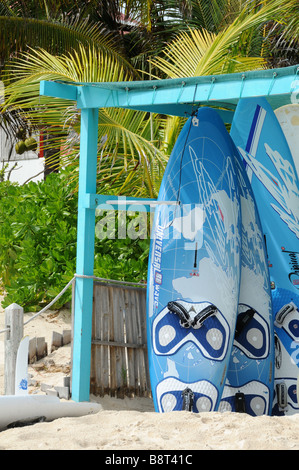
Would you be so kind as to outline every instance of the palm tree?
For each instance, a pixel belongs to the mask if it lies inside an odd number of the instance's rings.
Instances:
[[[74,168],[74,175],[76,175],[79,147],[79,111],[66,100],[51,99],[39,96],[39,84],[41,79],[47,79],[62,80],[72,82],[99,82],[124,81],[132,79],[132,71],[130,66],[126,67],[112,54],[93,48],[86,49],[80,45],[79,52],[75,51],[61,56],[55,56],[44,50],[35,50],[24,54],[13,64],[13,68],[16,80],[6,87],[6,100],[4,110],[22,109],[24,117],[34,126],[46,125],[52,129],[52,146],[54,134],[64,149],[64,156],[61,161],[61,165],[68,165]],[[119,109],[104,109],[100,111],[99,128],[99,182],[102,191],[111,191],[111,185],[118,195],[132,193],[133,187],[135,195],[145,195],[156,196],[165,164],[165,156],[151,140],[150,119],[146,113]],[[154,131],[154,137],[158,126],[155,122]]]
[[[87,9],[84,2],[78,0],[74,1],[64,0],[60,1],[46,0],[34,0],[28,1],[16,0],[12,2],[8,0],[0,0],[0,62],[3,66],[6,60],[31,47],[41,47],[54,54],[60,54],[70,50],[78,48],[79,44],[94,45],[111,48],[114,41],[114,54],[120,49],[119,33],[112,35],[115,30],[111,29],[108,18],[117,7],[111,8],[116,3],[103,0],[102,2],[90,1]],[[102,5],[102,10],[109,13],[102,16],[98,14],[91,19],[90,9]],[[107,21],[106,25],[103,20],[103,16]]]
[[[195,4],[201,7],[202,14],[200,18],[200,22],[197,26],[193,17],[188,28],[178,33],[172,42],[166,45],[162,55],[151,60],[152,64],[168,77],[172,78],[235,72],[266,67],[269,58],[265,56],[266,31],[265,26],[269,23],[273,24],[280,23],[284,14],[289,15],[290,10],[293,6],[294,1],[271,0],[257,5],[253,2],[221,2],[229,6],[230,13],[227,8],[222,10],[222,17],[216,5],[220,6],[218,1],[209,2],[209,10],[206,1],[196,0]],[[232,8],[232,4],[242,5],[242,9]]]
[[[277,65],[278,47],[273,49],[273,41],[281,40],[274,35],[275,28],[280,28],[281,36],[288,39],[288,46],[298,44],[298,5],[297,0],[273,0],[260,2],[256,1],[196,0],[188,0],[185,13],[186,24],[165,47],[162,53],[150,59],[151,66],[157,71],[157,77],[176,78],[203,75],[211,75],[236,72],[266,68]],[[170,137],[175,134],[173,126],[169,124],[165,127],[171,131]],[[293,55],[293,63],[299,63],[298,53]],[[176,119],[176,124],[181,128],[181,120]],[[173,16],[176,17],[175,6],[173,1]],[[291,65],[286,60],[282,65]],[[181,3],[178,2],[177,10]],[[173,118],[168,119],[173,123]]]
[[[299,64],[299,21],[298,4],[297,0],[291,0],[287,2],[287,9],[285,13],[283,21],[271,22],[267,26],[266,32],[269,45],[268,48],[268,53],[269,57],[268,62],[271,67],[282,67]]]
[[[121,38],[116,27],[116,22],[118,7],[118,1],[110,2],[103,0],[102,2],[90,1],[87,8],[85,3],[79,0],[73,1],[33,0],[26,2],[19,0],[11,2],[7,0],[1,0],[0,5],[0,76],[7,84],[12,78],[8,65],[9,59],[19,57],[22,51],[28,51],[33,47],[42,47],[45,51],[55,54],[61,54],[71,50],[78,51],[80,46],[91,47],[103,51],[108,55],[113,57],[127,69],[130,77],[138,77],[138,72],[130,66],[124,54]],[[1,112],[0,125],[13,140],[21,131],[30,136],[35,129],[32,121],[24,118],[24,113],[20,114],[18,106],[15,106],[13,110],[9,108]],[[45,175],[56,167],[59,161],[60,150],[45,145],[46,167]],[[52,124],[49,128],[43,127],[44,131],[47,135],[46,140],[54,142]],[[90,13],[93,12],[92,19]]]
[[[144,78],[151,77],[155,71],[157,78],[217,74],[266,67],[269,62],[267,56],[268,24],[282,23],[282,18],[290,18],[291,11],[295,9],[295,0],[270,0],[261,2],[245,0],[188,0],[180,1],[176,4],[172,1],[128,0],[126,13],[134,20],[134,13],[141,10],[146,13],[137,24],[130,25],[126,24],[127,34],[123,36],[130,45],[133,38],[140,45],[129,48],[131,63],[137,50],[136,64],[144,64],[144,57],[149,58],[149,67],[140,71]],[[45,123],[55,131],[64,148],[63,164],[67,164],[76,171],[78,151],[78,112],[66,102],[39,97],[38,84],[40,79],[60,79],[74,82],[128,80],[134,79],[137,72],[126,57],[111,48],[81,43],[65,54],[56,54],[44,49],[31,49],[11,64],[9,69],[13,80],[7,88],[7,97],[4,111],[23,109],[22,115],[33,125]],[[138,195],[156,195],[163,169],[183,120],[175,117],[165,121],[158,116],[151,121],[146,114],[127,110],[100,110],[99,135],[99,182],[102,191],[109,191],[112,184],[116,193],[132,195],[138,182]],[[112,31],[121,20],[115,9],[113,14],[115,21],[110,24]],[[160,40],[168,35],[173,38],[161,51]],[[91,9],[90,14],[101,15]],[[187,26],[182,20],[187,18]],[[77,1],[76,6],[82,3]]]

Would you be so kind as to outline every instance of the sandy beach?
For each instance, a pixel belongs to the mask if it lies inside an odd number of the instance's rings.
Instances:
[[[91,396],[90,401],[100,403],[100,409],[97,414],[73,418],[60,418],[50,422],[44,422],[22,427],[0,431],[0,450],[101,450],[105,451],[144,450],[162,451],[231,450],[299,450],[299,414],[287,417],[254,417],[244,414],[226,412],[222,413],[215,412],[195,414],[187,412],[155,413],[152,399],[138,397],[121,399]],[[28,372],[32,377],[32,383],[29,387],[29,393],[43,393],[40,388],[41,383],[55,386],[63,384],[63,377],[70,373],[71,348],[69,344],[58,349],[28,368]],[[60,332],[71,327],[71,319],[69,311],[63,310],[59,312],[47,312],[36,318],[25,326],[25,333],[31,337],[45,336],[48,346],[51,346],[52,331]],[[4,334],[0,334],[0,394],[4,395]],[[0,329],[4,328],[4,310],[0,308]],[[26,319],[32,314],[26,314]]]

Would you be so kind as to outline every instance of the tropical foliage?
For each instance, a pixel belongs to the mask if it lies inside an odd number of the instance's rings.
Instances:
[[[6,181],[0,184],[0,277],[6,292],[4,307],[14,302],[23,306],[26,311],[33,311],[39,306],[45,305],[58,294],[73,276],[76,270],[76,247],[77,201],[72,195],[71,187],[65,185],[66,175],[52,173],[45,181],[20,186]],[[106,237],[106,227],[102,229],[103,237],[95,232],[95,275],[104,278],[139,282],[146,281],[149,242],[146,224],[141,225],[136,214],[126,215],[124,235],[121,239],[108,232]],[[54,307],[59,308],[72,298],[70,288],[56,303]],[[104,213],[97,216],[97,224],[102,222]],[[118,216],[114,220],[114,228],[118,232]],[[144,235],[140,236],[142,229],[146,229]]]
[[[51,130],[51,145],[60,146],[62,141],[64,150],[61,159],[61,165],[72,165],[76,176],[78,161],[80,123],[78,110],[67,101],[63,100],[52,100],[39,96],[39,81],[44,78],[74,82],[100,82],[132,79],[132,67],[126,66],[114,56],[97,49],[86,49],[80,44],[79,51],[56,57],[43,50],[31,52],[28,67],[28,54],[19,58],[14,68],[14,72],[18,76],[18,80],[6,88],[7,97],[5,106],[6,110],[22,110],[22,116],[35,128],[45,127]],[[151,129],[157,131],[158,127],[155,122],[151,127],[151,119],[144,113],[118,109],[104,109],[100,111],[99,128],[99,184],[101,184],[101,191],[105,191],[105,185],[113,186],[113,192],[120,194],[128,194],[128,187],[133,184],[136,189],[136,195],[156,195],[165,161],[165,156],[151,141]]]

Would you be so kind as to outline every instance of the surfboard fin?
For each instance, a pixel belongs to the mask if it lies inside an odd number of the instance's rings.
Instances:
[[[288,404],[288,391],[285,382],[281,382],[277,384],[276,385],[277,402],[279,406],[279,408],[284,410],[287,406]]]
[[[235,408],[236,412],[242,413],[246,413],[245,397],[244,393],[239,392],[235,394]]]
[[[179,303],[174,301],[170,301],[167,305],[168,310],[172,313],[173,313],[177,314],[180,320],[180,325],[184,328],[189,328],[191,323],[191,319],[189,314],[185,308],[180,304]]]
[[[194,395],[194,392],[189,388],[188,387],[182,391],[183,403],[183,405],[182,410],[191,412],[193,408]]]

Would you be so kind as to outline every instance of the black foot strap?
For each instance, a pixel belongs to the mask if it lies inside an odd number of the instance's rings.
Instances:
[[[211,316],[215,315],[217,311],[217,307],[214,305],[209,305],[196,315],[193,320],[191,324],[192,327],[196,329],[200,328],[203,324],[205,320]]]
[[[290,302],[282,307],[277,313],[275,318],[275,322],[277,326],[281,326],[285,319],[288,314],[293,312],[296,311],[296,305],[292,302]]]
[[[168,310],[172,313],[173,313],[177,314],[180,319],[180,325],[185,328],[189,328],[190,327],[191,319],[189,314],[185,308],[180,304],[179,303],[174,301],[170,301],[167,305]]]
[[[175,301],[170,301],[167,305],[168,310],[172,313],[177,314],[180,320],[180,325],[185,328],[191,327],[197,329],[201,327],[206,319],[216,314],[217,312],[217,307],[214,305],[209,305],[202,310],[201,312],[197,313],[195,317],[191,319],[190,315],[187,311],[182,305]]]
[[[238,314],[235,332],[235,338],[237,338],[253,317],[256,311],[250,308],[244,312]]]

